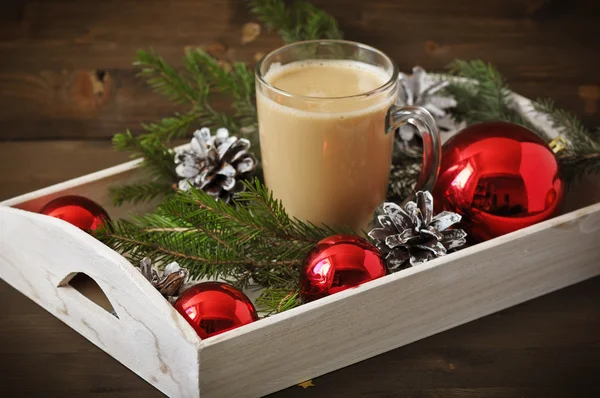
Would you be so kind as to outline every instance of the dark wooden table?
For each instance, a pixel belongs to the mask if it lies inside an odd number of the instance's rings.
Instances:
[[[175,109],[135,79],[131,61],[136,49],[152,47],[178,66],[185,47],[203,45],[227,59],[252,61],[255,55],[280,45],[277,35],[263,33],[255,42],[240,45],[241,25],[250,20],[242,1],[145,0],[85,1],[14,1],[0,5],[0,200],[122,162],[127,156],[110,149],[110,136],[127,128],[137,131],[139,123],[170,114]],[[272,397],[580,397],[600,396],[600,278],[596,278],[313,380],[315,388],[292,387]],[[589,125],[600,125],[600,33],[600,4],[594,1],[497,0],[483,1],[322,0],[313,2],[339,18],[347,38],[378,46],[396,60],[403,71],[418,63],[430,70],[440,70],[454,58],[481,58],[498,66],[517,91],[529,97],[553,97],[559,105],[579,115]],[[161,394],[66,326],[0,280],[0,396],[102,396],[149,397]]]

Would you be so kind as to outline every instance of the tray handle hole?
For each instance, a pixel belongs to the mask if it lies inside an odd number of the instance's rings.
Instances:
[[[69,273],[57,287],[64,288],[70,288],[74,289],[88,299],[117,318],[119,318],[108,298],[101,288],[91,277],[84,273],[80,272]]]

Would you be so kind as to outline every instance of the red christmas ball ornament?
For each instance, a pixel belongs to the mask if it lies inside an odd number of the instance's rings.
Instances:
[[[365,239],[352,235],[335,235],[322,240],[310,251],[304,261],[300,278],[300,296],[304,302],[312,301],[359,285],[386,275],[386,269],[379,250]]]
[[[40,211],[40,213],[64,220],[77,227],[87,232],[93,231],[99,228],[104,227],[109,219],[107,212],[99,205],[91,200],[80,196],[71,195],[57,198],[46,204]]]
[[[433,192],[436,211],[449,210],[462,215],[461,227],[465,230],[473,243],[484,241],[512,232],[548,219],[557,214],[564,195],[565,185],[560,175],[557,159],[546,143],[530,130],[518,125],[502,122],[490,122],[472,125],[461,131],[444,145],[440,173]]]
[[[203,339],[231,330],[258,320],[256,309],[250,300],[244,293],[230,285],[219,282],[204,282],[193,286],[186,290],[177,300],[174,305],[175,308],[195,330],[199,336]]]

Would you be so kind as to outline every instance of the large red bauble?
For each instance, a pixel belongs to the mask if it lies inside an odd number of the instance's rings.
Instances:
[[[203,339],[231,330],[258,320],[256,309],[250,300],[244,293],[230,285],[219,282],[204,282],[193,286],[185,291],[177,300],[174,305],[175,308],[195,330],[199,336]]]
[[[353,235],[336,235],[322,240],[310,251],[304,261],[300,279],[300,296],[304,302],[312,301],[381,277],[386,275],[386,267],[377,248],[364,239]]]
[[[463,215],[461,226],[468,234],[473,244],[506,234],[548,219],[558,213],[564,194],[565,186],[560,175],[557,159],[546,143],[530,130],[518,125],[502,122],[492,122],[472,125],[458,133],[443,146],[442,161],[439,177],[433,191],[434,200],[436,211],[449,210]]]
[[[92,231],[104,226],[109,219],[109,217],[105,210],[99,205],[91,200],[84,197],[71,195],[57,198],[46,204],[40,211],[40,213],[64,220],[77,227],[87,232]]]

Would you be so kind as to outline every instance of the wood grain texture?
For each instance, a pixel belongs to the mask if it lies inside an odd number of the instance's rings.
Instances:
[[[16,0],[2,6],[0,32],[0,138],[10,139],[63,138],[107,138],[128,128],[137,130],[140,122],[155,120],[176,110],[167,101],[153,94],[142,82],[135,79],[131,63],[138,48],[153,48],[178,67],[182,66],[181,57],[187,47],[204,46],[223,59],[253,62],[257,53],[264,53],[279,46],[282,41],[273,33],[264,33],[250,43],[241,45],[242,25],[251,19],[242,0],[218,0],[76,1],[36,1]],[[376,46],[390,55],[404,72],[418,64],[429,70],[440,70],[455,58],[481,58],[498,66],[517,92],[531,98],[552,96],[558,105],[576,113],[590,125],[600,125],[600,58],[595,50],[600,44],[600,37],[596,31],[596,23],[600,15],[600,4],[593,0],[560,1],[550,0],[496,0],[474,4],[471,0],[442,1],[380,0],[365,2],[358,0],[314,0],[315,4],[322,7],[339,19],[347,38]]]
[[[241,25],[250,20],[241,1],[124,0],[120,1],[14,0],[0,4],[0,139],[56,139],[48,142],[0,142],[0,200],[124,162],[127,156],[109,150],[108,136],[172,112],[173,108],[135,79],[131,63],[135,49],[153,47],[178,66],[186,46],[204,45],[225,52],[217,55],[244,61],[280,45],[276,35],[263,33],[256,41],[240,46]],[[272,397],[577,397],[599,396],[600,352],[600,281],[599,277],[314,379],[315,388],[292,387]],[[598,33],[600,3],[592,0],[493,0],[488,2],[427,0],[418,2],[405,0],[313,0],[340,19],[348,38],[377,46],[391,55],[404,71],[418,63],[430,70],[439,70],[453,57],[481,58],[499,65],[516,91],[531,98],[551,96],[562,106],[582,117],[588,125],[600,125]],[[49,397],[158,397],[162,394],[30,300],[0,280],[0,396]],[[584,183],[580,188],[581,198],[589,192]]]

